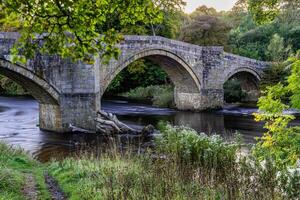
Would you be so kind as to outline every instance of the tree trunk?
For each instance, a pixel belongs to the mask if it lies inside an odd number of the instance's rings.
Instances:
[[[139,130],[133,129],[117,119],[116,115],[102,111],[98,111],[97,114],[98,115],[96,119],[95,118],[96,124],[96,132],[99,133],[107,135],[117,135],[124,134],[135,135],[145,137],[143,138],[148,137],[154,133],[155,133],[155,129],[152,125],[148,125],[144,127],[141,131]],[[90,133],[91,133],[91,131],[74,126],[70,124],[70,128],[71,128],[73,132]]]
[[[138,134],[138,131],[131,128],[125,124],[121,122],[117,119],[116,115],[110,114],[112,113],[107,113],[103,111],[99,111],[97,112],[98,116],[95,120],[97,124],[96,123],[97,132],[104,134]]]

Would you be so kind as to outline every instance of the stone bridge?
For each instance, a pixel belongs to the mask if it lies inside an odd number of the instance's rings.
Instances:
[[[0,74],[6,76],[21,85],[39,101],[39,125],[41,129],[58,132],[66,132],[70,130],[69,124],[94,131],[96,130],[94,120],[97,110],[101,109],[101,98],[106,89],[119,72],[131,63],[139,59],[148,59],[157,64],[166,71],[175,87],[174,96],[174,100],[177,108],[181,110],[201,110],[221,108],[224,102],[223,85],[228,79],[235,77],[240,80],[243,90],[248,91],[252,91],[256,89],[264,69],[266,67],[266,63],[224,52],[223,47],[215,47],[211,46],[207,47],[194,45],[157,36],[125,36],[125,40],[118,45],[121,50],[121,54],[118,60],[112,59],[108,64],[104,64],[98,57],[93,65],[81,62],[73,63],[67,59],[62,59],[57,56],[37,55],[34,59],[28,60],[26,65],[13,64],[10,60],[10,50],[13,45],[19,36],[19,33],[0,33]]]

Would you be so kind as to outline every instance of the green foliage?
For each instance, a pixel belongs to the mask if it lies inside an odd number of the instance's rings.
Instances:
[[[289,47],[285,48],[284,43],[284,39],[277,34],[274,34],[271,39],[269,44],[267,48],[266,54],[269,56],[269,60],[276,62],[278,62],[282,61],[286,58],[289,53],[290,48]]]
[[[208,7],[204,5],[203,5],[199,7],[194,11],[190,14],[191,18],[196,18],[196,17],[205,15],[212,16],[217,16],[218,14],[218,13],[215,8],[211,7]]]
[[[267,60],[266,50],[268,45],[269,45],[271,36],[274,34],[275,29],[274,27],[266,26],[262,26],[258,27],[253,24],[252,18],[246,15],[245,17],[239,26],[234,29],[231,30],[230,34],[229,43],[234,54],[235,53],[244,56],[261,60]]]
[[[21,199],[25,200],[25,199],[21,193],[24,182],[23,177],[24,179],[24,175],[18,171],[6,169],[2,169],[4,170],[0,170],[0,200],[7,200],[5,199],[14,200],[21,200]]]
[[[285,84],[279,83],[273,86],[268,87],[264,95],[259,100],[258,104],[259,108],[262,113],[255,114],[255,116],[257,121],[266,121],[265,127],[268,131],[264,135],[259,141],[254,151],[255,155],[262,159],[269,157],[275,160],[276,164],[281,167],[289,166],[290,165],[295,166],[300,157],[300,140],[299,127],[290,127],[289,124],[295,117],[284,113],[285,110],[291,108],[300,108],[299,81],[300,62],[299,57],[290,58],[291,66],[291,74]],[[288,95],[289,99],[284,98]]]
[[[11,95],[24,95],[28,93],[22,88],[22,87],[11,80],[5,77],[0,75],[0,94]]]
[[[246,93],[242,91],[241,85],[239,81],[236,79],[231,79],[226,82],[225,81],[224,88],[224,97],[225,101],[229,103],[236,102],[241,102],[242,100],[246,95]]]
[[[179,39],[184,41],[187,42],[199,45],[210,46],[208,45],[214,46],[219,45],[226,46],[230,29],[230,28],[226,22],[219,18],[214,16],[206,15],[198,15],[196,16],[191,18],[190,22],[187,22],[187,24],[184,24],[181,31],[179,38]]]
[[[281,82],[282,83],[284,83],[290,73],[290,70],[288,70],[288,67],[286,63],[277,62],[279,63],[274,63],[268,66],[267,69],[265,69],[262,79],[260,82],[260,87],[262,91],[266,90],[267,87],[275,85]]]
[[[300,73],[300,50],[299,50],[296,56],[289,59],[290,62],[292,62],[291,69],[291,74],[288,78],[287,83],[288,81],[287,89],[291,92],[291,96],[290,98],[292,107],[295,108],[300,109],[300,79],[299,81]]]
[[[226,143],[219,135],[215,135],[210,137],[203,133],[198,134],[195,130],[184,127],[174,127],[168,124],[160,125],[162,134],[156,141],[158,150],[160,152],[174,155],[178,158],[180,162],[191,163],[197,164],[198,166],[210,168],[214,168],[223,172],[225,171],[225,167],[229,166],[234,165],[236,159],[236,155],[241,146],[237,143]],[[217,170],[216,173],[220,173]]]
[[[120,95],[131,99],[150,99],[153,103],[154,106],[163,107],[173,107],[174,105],[174,90],[173,86],[169,85],[155,85],[151,86],[143,87],[138,87]]]
[[[32,159],[22,150],[13,148],[1,142],[0,143],[0,200],[25,200],[25,195],[24,197],[23,189],[26,183],[26,177],[31,174],[34,178],[36,182],[37,194],[38,199],[44,200],[51,199],[45,183],[44,178],[43,171],[43,167],[36,161]]]
[[[60,1],[62,0],[53,1],[49,0],[43,1],[38,1],[32,0],[28,1],[14,0],[3,0],[1,3],[1,9],[5,14],[2,20],[5,24],[9,22],[12,15],[17,17],[21,27],[21,37],[12,52],[15,56],[21,51],[26,58],[34,56],[37,49],[43,53],[52,54],[57,54],[63,57],[70,57],[74,59],[89,60],[93,59],[92,56],[101,52],[103,56],[111,57],[112,56],[117,57],[119,52],[115,44],[121,40],[122,38],[117,29],[111,25],[111,19],[118,19],[118,24],[121,28],[139,23],[143,23],[147,24],[161,22],[162,16],[160,9],[161,3],[167,6],[168,0],[156,1],[155,4],[149,0],[133,0],[129,1],[117,0],[107,0],[87,1],[83,0],[77,1],[68,0]],[[43,39],[43,43],[39,42]]]
[[[263,0],[265,1],[259,0],[249,0],[249,6],[250,10],[253,15],[255,21],[259,24],[266,22],[270,22],[274,20],[278,14],[279,13],[281,0]]]
[[[1,3],[0,5],[0,31],[18,31],[16,30],[20,29],[20,19],[19,19],[17,14],[13,13],[9,13],[4,7]]]
[[[149,150],[142,155],[132,154],[130,150],[125,152],[119,152],[114,148],[107,153],[99,152],[98,157],[90,156],[86,156],[74,158],[68,158],[62,161],[51,162],[48,168],[50,172],[58,181],[64,191],[70,199],[184,199],[279,199],[289,198],[297,195],[298,176],[282,171],[278,176],[278,168],[269,160],[264,164],[259,162],[253,158],[240,154],[241,146],[235,142],[226,142],[218,136],[209,137],[203,134],[198,134],[193,130],[182,127],[173,127],[170,125],[161,125],[161,131],[162,135],[156,139],[156,147],[157,151],[153,152]]]
[[[169,83],[168,76],[165,71],[161,69],[161,67],[147,60],[140,59],[132,63],[117,75],[109,86],[106,92],[110,95],[116,95],[120,93],[126,92],[137,87],[146,87],[152,85],[159,85],[167,83]]]
[[[261,22],[258,26],[256,18],[253,13],[253,4],[263,4],[268,3],[268,1],[252,0],[247,4],[242,0],[227,14],[231,17],[227,19],[228,23],[233,24],[233,28],[230,33],[229,45],[232,51],[237,54],[262,60],[273,60],[277,61],[279,59],[274,55],[269,55],[273,54],[279,50],[281,51],[279,57],[281,60],[285,60],[291,52],[296,52],[299,48],[299,39],[298,28],[300,20],[299,7],[299,1],[287,0],[278,0],[278,2],[285,2],[279,7],[278,11],[272,20],[267,20],[269,23],[263,23]],[[274,35],[277,34],[277,44],[275,44]],[[272,48],[268,51],[266,51],[269,45]],[[260,6],[259,6],[254,9],[260,9]],[[282,47],[277,46],[278,44]]]

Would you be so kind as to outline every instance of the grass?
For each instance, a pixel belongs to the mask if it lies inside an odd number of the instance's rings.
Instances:
[[[152,85],[154,86],[142,87],[138,87],[120,95],[122,96],[133,99],[150,99],[152,102],[154,106],[161,107],[174,107],[174,94],[173,90],[174,90],[173,86],[169,85]]]
[[[193,130],[182,127],[174,127],[166,124],[162,128],[162,135],[156,139],[156,147],[155,152],[149,150],[144,154],[133,154],[130,152],[124,152],[112,151],[108,153],[101,153],[97,156],[86,155],[78,157],[68,158],[62,161],[56,161],[51,163],[48,168],[51,175],[57,179],[64,192],[72,199],[92,199],[90,200],[107,199],[263,199],[297,199],[299,192],[297,193],[299,184],[299,180],[296,176],[283,184],[282,177],[287,177],[283,172],[281,176],[278,175],[278,169],[270,159],[263,164],[249,155],[245,156],[241,153],[241,145],[237,142],[227,142],[218,136],[209,137],[204,134],[198,134]]]
[[[50,196],[45,185],[43,173],[44,169],[42,165],[33,159],[28,156],[23,150],[13,148],[5,144],[0,142],[0,200],[19,200],[26,199],[22,191],[26,183],[26,176],[31,175],[35,178],[38,195],[38,199],[44,200],[50,199]]]
[[[149,149],[143,154],[134,153],[130,150],[124,151],[117,150],[116,146],[108,150],[93,155],[89,154],[82,154],[77,157],[70,157],[60,161],[52,161],[43,165],[31,159],[20,150],[15,150],[3,144],[0,147],[0,192],[0,199],[24,199],[21,191],[24,184],[24,176],[29,173],[33,173],[37,181],[40,199],[49,199],[44,182],[41,178],[43,170],[47,169],[50,175],[57,180],[58,184],[70,200],[77,200],[146,199],[156,200],[173,199],[245,199],[277,200],[286,199],[296,199],[300,196],[299,192],[300,180],[299,174],[294,174],[279,170],[271,159],[261,162],[250,155],[242,153],[240,142],[228,142],[217,136],[208,136],[204,134],[199,134],[191,129],[183,127],[174,127],[165,123],[161,128],[161,135],[155,139],[155,149]]]
[[[75,200],[84,199],[98,200],[103,199],[196,199],[215,196],[221,195],[221,192],[216,192],[216,190],[201,186],[192,181],[185,180],[179,169],[170,162],[154,161],[148,157],[122,156],[109,156],[107,155],[100,158],[70,158],[60,162],[55,162],[50,165],[49,170],[54,177],[58,180],[65,192],[70,198]]]

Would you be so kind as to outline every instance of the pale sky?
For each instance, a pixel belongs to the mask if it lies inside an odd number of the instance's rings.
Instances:
[[[206,5],[208,7],[213,7],[219,11],[223,10],[227,11],[231,9],[234,5],[237,0],[186,0],[187,4],[187,5],[185,9],[186,12],[189,13],[193,12],[196,8],[202,5]]]

